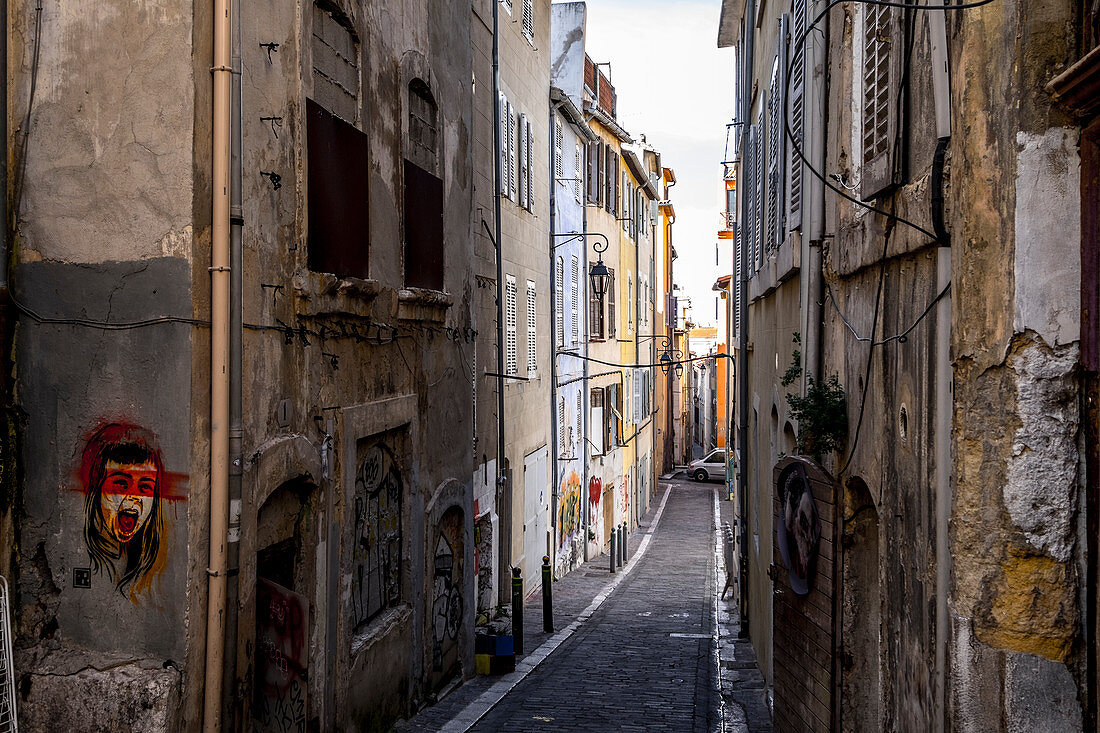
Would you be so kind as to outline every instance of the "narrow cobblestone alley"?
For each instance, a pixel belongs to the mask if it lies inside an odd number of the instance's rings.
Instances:
[[[528,656],[519,663],[517,673],[499,678],[476,678],[402,726],[403,730],[487,731],[614,730],[712,731],[725,730],[764,730],[771,725],[755,726],[738,705],[730,704],[724,714],[717,679],[716,626],[715,484],[673,480],[660,486],[669,488],[667,500],[658,503],[631,541],[632,564],[616,586],[604,554],[555,584],[558,636],[525,634]],[[526,625],[542,628],[538,597],[526,605]],[[611,587],[611,592],[595,610],[584,606]],[[648,546],[643,545],[647,530],[652,530]]]

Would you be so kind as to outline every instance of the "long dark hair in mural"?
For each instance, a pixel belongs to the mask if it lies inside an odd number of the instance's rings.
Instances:
[[[811,590],[815,574],[821,531],[821,523],[810,483],[801,465],[791,464],[780,475],[778,483],[781,516],[776,528],[777,541],[783,561],[788,569],[791,588],[797,595],[807,595]]]
[[[168,481],[164,469],[160,450],[152,433],[146,429],[125,423],[113,423],[102,426],[87,440],[80,463],[80,479],[85,496],[84,519],[84,537],[94,573],[107,574],[120,592],[136,601],[136,595],[148,589],[152,580],[164,567],[165,556],[162,502]]]
[[[353,583],[352,596],[353,620],[355,628],[372,619],[385,608],[397,603],[400,597],[400,578],[402,558],[402,503],[403,485],[402,478],[388,447],[377,442],[366,450],[355,479],[355,523],[353,539]]]

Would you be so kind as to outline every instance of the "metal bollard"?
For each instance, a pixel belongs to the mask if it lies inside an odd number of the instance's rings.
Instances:
[[[552,603],[552,574],[549,556],[544,556],[542,568],[542,591],[543,611],[544,631],[547,633],[553,633],[554,629]]]
[[[523,581],[521,567],[512,567],[512,628],[514,651],[517,655],[523,653]]]
[[[610,533],[610,550],[609,554],[610,558],[610,571],[612,574],[616,572],[617,558],[617,551],[616,540],[617,530],[613,528]]]
[[[629,558],[629,529],[628,524],[624,521],[623,530],[623,540],[621,546],[623,564],[625,565]]]

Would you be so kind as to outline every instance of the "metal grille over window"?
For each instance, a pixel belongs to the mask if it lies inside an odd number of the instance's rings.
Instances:
[[[531,281],[527,281],[527,340],[528,374],[533,374],[537,372],[537,330],[536,326],[537,322],[536,305],[537,301],[535,283]]]
[[[506,333],[506,375],[518,375],[517,354],[517,289],[515,277],[507,274],[506,281],[505,309],[506,313],[505,319]]]
[[[805,60],[807,55],[804,43],[800,57],[791,59],[789,96],[789,125],[794,141],[788,153],[788,166],[789,176],[787,217],[789,230],[801,228],[802,218],[802,200],[803,166],[801,158],[795,151],[795,147],[805,153],[804,146]],[[791,32],[789,36],[789,48],[793,50],[806,32],[806,0],[793,0],[791,19]]]
[[[574,344],[579,343],[579,323],[580,319],[579,300],[579,258],[575,255],[571,257],[571,271],[570,294],[572,317],[571,316],[572,336],[572,340]]]
[[[528,41],[533,43],[534,36],[533,19],[533,0],[523,0],[523,14],[522,18],[523,30],[523,34]]]
[[[555,341],[558,348],[564,347],[564,315],[563,311],[564,293],[563,289],[564,283],[564,264],[562,256],[556,259],[555,272],[556,300],[555,313]]]

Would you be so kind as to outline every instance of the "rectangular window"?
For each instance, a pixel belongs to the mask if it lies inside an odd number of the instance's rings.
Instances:
[[[534,281],[527,280],[527,344],[528,374],[533,376],[537,371],[537,320],[536,307],[537,299]]]
[[[558,424],[558,450],[560,459],[568,457],[567,449],[566,420],[566,408],[564,395],[559,397],[557,420]]]
[[[563,166],[564,132],[562,123],[560,119],[555,119],[555,125],[554,148],[554,176],[559,183],[563,177]]]
[[[867,5],[861,8],[863,18],[862,51],[862,112],[861,139],[862,145],[860,198],[869,200],[891,188],[899,181],[895,157],[894,142],[897,132],[898,88],[900,72],[900,49],[903,44],[894,43],[893,39],[902,37],[899,16],[892,7]]]
[[[505,338],[505,366],[507,375],[518,375],[517,350],[517,288],[515,276],[506,275],[505,316],[506,333]]]
[[[575,148],[575,156],[574,177],[573,184],[574,196],[577,203],[582,203],[582,186],[583,180],[582,157],[582,148],[580,142],[577,142]]]
[[[616,287],[615,272],[613,268],[608,268],[610,277],[609,278],[607,291],[608,305],[607,321],[608,337],[612,339],[616,338],[617,329],[616,314]]]
[[[576,393],[575,429],[574,436],[575,436],[573,454],[579,457],[583,456],[583,449],[581,446],[583,439],[582,420],[583,400],[582,392],[579,389]]]
[[[573,344],[579,343],[579,323],[580,319],[579,302],[579,258],[574,254],[571,258],[571,273],[570,292],[572,339]]]
[[[603,340],[605,337],[604,296],[598,295],[595,290],[590,291],[589,314],[589,340]]]
[[[308,203],[307,227],[308,265],[311,271],[330,273],[343,277],[368,278],[368,186],[366,173],[369,169],[367,135],[311,99],[307,99],[306,114]]]
[[[443,221],[444,189],[442,180],[405,158],[404,167],[405,280],[407,286],[443,291],[444,287],[444,232]]]
[[[529,159],[526,130],[528,125],[527,116],[521,113],[518,117],[518,157],[519,161],[518,180],[518,203],[525,208],[529,208],[529,169],[528,165]]]
[[[510,106],[506,97],[502,92],[498,101],[500,125],[500,160],[498,161],[499,193],[504,196],[509,196],[510,188],[509,163],[510,159],[509,150],[509,112]]]
[[[533,211],[534,201],[535,180],[533,163],[534,159],[534,149],[532,127],[530,119],[526,119],[522,132],[525,142],[525,156],[527,175],[527,186],[526,199],[524,205],[528,211]]]
[[[599,177],[600,161],[599,142],[587,143],[586,150],[586,197],[587,203],[598,203],[600,198],[600,184]]]
[[[593,455],[600,455],[605,453],[606,438],[607,432],[605,424],[604,399],[605,393],[603,388],[596,387],[590,390],[590,424]]]
[[[507,147],[508,153],[508,169],[509,191],[508,195],[511,200],[518,202],[518,161],[519,163],[517,134],[518,114],[513,106],[509,102],[508,109],[508,143]]]
[[[522,32],[525,38],[533,45],[534,34],[533,19],[533,0],[523,0]]]
[[[633,331],[633,306],[634,302],[633,293],[633,279],[631,274],[628,270],[627,279],[627,300],[625,304],[626,308],[628,333]]]
[[[556,258],[555,271],[556,300],[555,309],[555,342],[558,349],[564,347],[564,294],[563,290],[564,282],[564,262],[562,257]]]
[[[801,229],[802,219],[802,195],[803,167],[801,159],[794,149],[803,150],[804,132],[805,72],[807,55],[804,51],[800,58],[792,59],[793,65],[790,70],[789,126],[794,140],[794,145],[788,145],[788,164],[787,223],[789,230]],[[791,31],[789,38],[789,48],[793,49],[806,33],[807,19],[806,0],[792,0]]]

